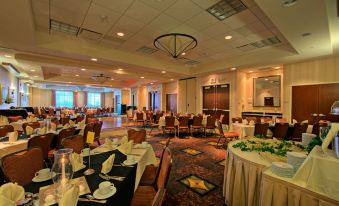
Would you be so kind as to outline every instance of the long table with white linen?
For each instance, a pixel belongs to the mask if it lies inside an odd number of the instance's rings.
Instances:
[[[225,166],[224,177],[223,194],[225,198],[225,203],[229,206],[259,206],[257,205],[268,206],[270,205],[279,206],[289,205],[294,206],[330,206],[339,205],[338,200],[334,199],[327,194],[322,194],[317,191],[313,191],[292,178],[283,178],[272,174],[270,167],[272,163],[268,160],[261,157],[258,152],[244,152],[237,148],[233,148],[233,145],[241,141],[239,140],[229,143]],[[337,189],[339,186],[337,178],[332,185],[336,185]],[[324,173],[328,170],[322,168]],[[322,177],[327,177],[323,173]],[[306,160],[303,165],[306,163]]]

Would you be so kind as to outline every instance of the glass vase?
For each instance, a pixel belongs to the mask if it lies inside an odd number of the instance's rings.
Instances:
[[[72,149],[66,148],[65,149],[61,149],[54,152],[54,162],[51,170],[52,180],[56,187],[56,194],[60,199],[71,186],[70,183],[69,183],[73,176],[73,168],[71,162],[71,155],[73,151]]]

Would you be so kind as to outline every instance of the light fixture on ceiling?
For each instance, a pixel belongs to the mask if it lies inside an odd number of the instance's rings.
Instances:
[[[126,34],[123,34],[125,33],[119,32],[118,31],[117,36],[122,37]]]
[[[155,83],[152,82],[149,84],[153,85]]]
[[[184,53],[196,47],[197,45],[197,40],[192,36],[186,34],[174,33],[168,33],[170,34],[165,34],[158,37],[154,40],[154,46],[158,49],[168,54],[174,58],[176,59],[177,58]]]
[[[112,81],[114,81],[114,78],[109,79]]]
[[[228,40],[232,39],[232,36],[228,35],[224,37],[226,38],[224,39]]]
[[[277,66],[273,68],[277,69],[280,69],[282,67],[279,66]]]
[[[91,61],[97,62],[98,61],[97,58],[91,58]]]
[[[162,74],[165,74],[167,72],[165,71],[161,71]]]
[[[39,76],[34,76],[36,78]]]
[[[251,71],[250,69],[249,73],[253,73],[252,69]]]
[[[144,77],[142,76],[139,78],[144,79]]]
[[[85,71],[87,69],[82,68],[81,71]]]
[[[183,55],[183,56],[187,54],[184,52],[182,52],[181,55]]]
[[[296,4],[297,2],[297,0],[285,0],[282,5],[285,7],[290,7]]]
[[[111,79],[113,78],[106,76],[103,74],[98,74],[100,75],[95,75],[91,77],[92,79],[100,83],[100,84],[104,84],[102,83],[106,82],[106,80]]]
[[[268,81],[267,77],[265,80],[266,81]]]
[[[74,76],[78,77],[80,75],[77,74]]]
[[[230,69],[233,71],[235,70],[238,69],[234,67]]]
[[[170,79],[170,81],[173,81],[175,79]]]
[[[32,72],[35,72],[35,70],[33,69],[29,70]]]
[[[124,69],[120,68],[117,70],[121,71]]]
[[[5,54],[7,55],[3,55],[7,58],[11,58],[13,56],[9,55]]]

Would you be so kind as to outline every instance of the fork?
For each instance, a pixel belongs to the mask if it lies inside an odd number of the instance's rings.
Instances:
[[[117,176],[110,176],[106,174],[99,174],[100,177],[106,180],[113,180],[122,181],[126,178],[125,177]]]

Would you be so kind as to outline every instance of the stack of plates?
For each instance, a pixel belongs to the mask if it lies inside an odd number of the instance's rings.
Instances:
[[[298,152],[287,152],[287,163],[293,166],[295,170],[295,172],[297,171],[306,158],[307,157],[306,154]]]
[[[273,162],[271,168],[273,173],[279,176],[286,177],[293,177],[294,173],[294,169],[293,166],[287,163],[281,162]]]

